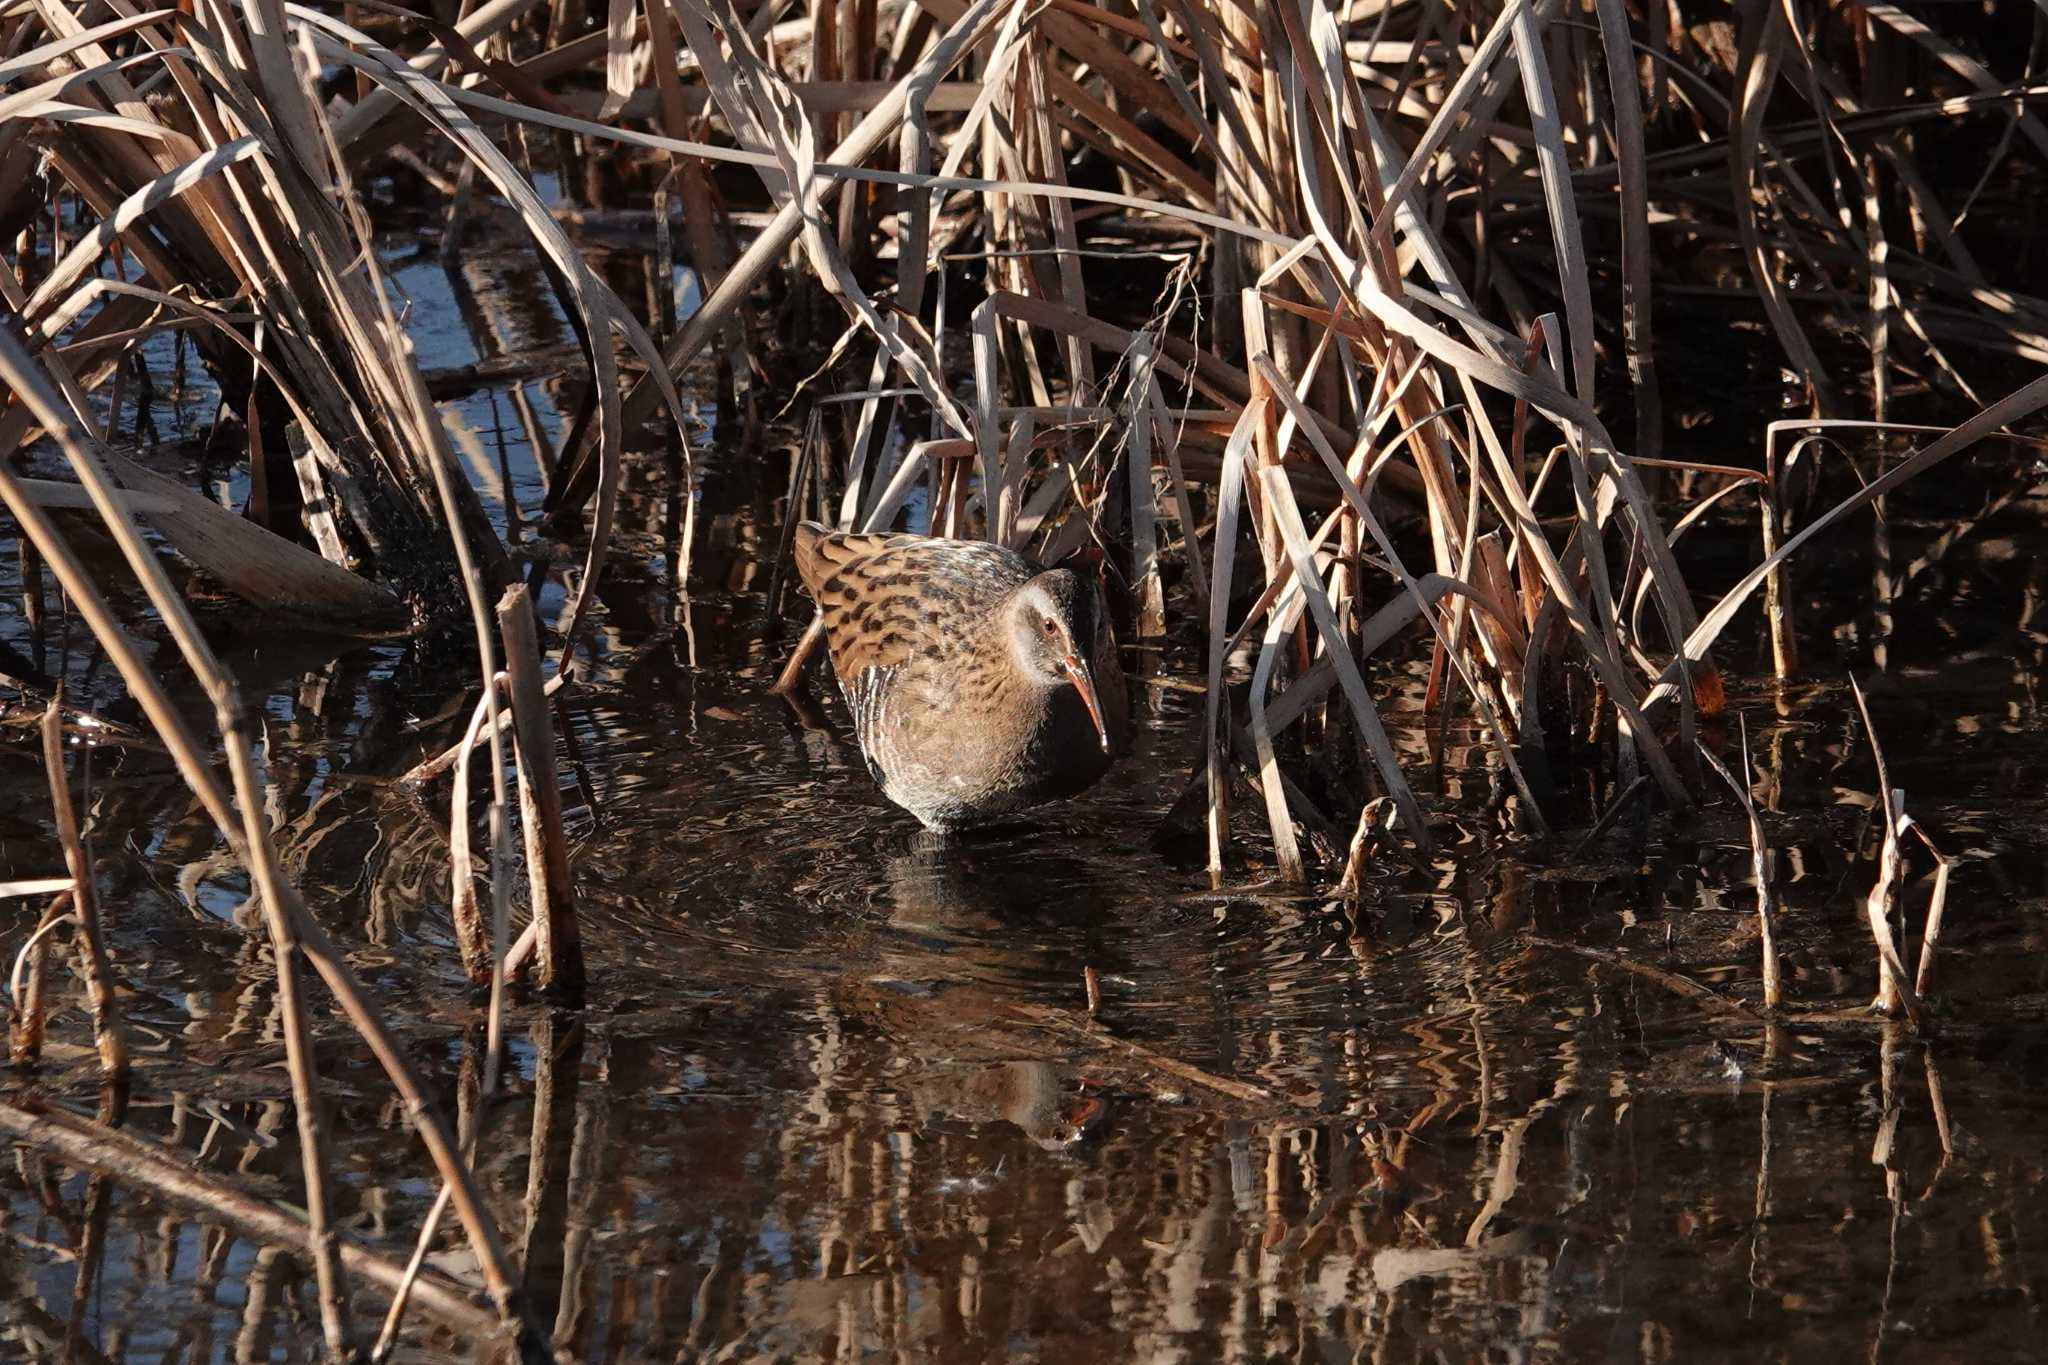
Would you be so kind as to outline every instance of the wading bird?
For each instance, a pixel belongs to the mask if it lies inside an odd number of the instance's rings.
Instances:
[[[888,797],[935,831],[977,824],[1085,790],[1104,774],[1125,745],[1127,693],[1098,583],[1068,568],[1047,568],[993,544],[909,535],[849,535],[804,522],[795,532],[795,567],[823,616],[827,644],[869,771]]]

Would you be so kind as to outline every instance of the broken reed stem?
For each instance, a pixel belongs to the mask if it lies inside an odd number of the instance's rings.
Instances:
[[[1921,833],[1923,843],[1937,859],[1936,877],[1924,926],[1921,951],[1915,974],[1914,991],[1924,1001],[1931,990],[1934,960],[1944,914],[1950,876],[1955,860],[1943,854],[1916,825],[1915,830]]]
[[[466,735],[465,739],[449,746],[432,757],[421,761],[400,777],[400,785],[421,785],[449,771],[467,748],[472,749],[494,735],[502,735],[512,724],[511,712],[500,709],[496,713],[494,726],[490,719],[473,735]],[[552,699],[571,682],[567,673],[558,673],[547,679],[543,694]]]
[[[506,952],[503,967],[503,976],[508,979],[518,977],[535,952],[538,939],[539,927],[535,922],[529,922],[522,930],[520,935]]]
[[[1766,614],[1769,626],[1775,676],[1782,684],[1799,670],[1797,635],[1790,584],[1791,564],[1781,561],[1772,568],[1766,580]],[[1767,442],[1765,478],[1760,485],[1760,509],[1763,557],[1768,561],[1776,555],[1781,541],[1779,482],[1780,465],[1774,439]]]
[[[1872,1006],[1889,1016],[1905,1012],[1916,1031],[1921,1025],[1922,1011],[1919,996],[1909,981],[1891,928],[1903,889],[1905,866],[1901,832],[1908,822],[1905,812],[1905,792],[1890,786],[1885,758],[1860,683],[1851,675],[1852,690],[1870,740],[1878,776],[1878,806],[1883,832],[1879,875],[1865,902],[1866,917],[1876,949],[1878,961],[1878,990]]]
[[[514,720],[522,832],[528,863],[534,924],[538,925],[538,980],[542,988],[574,1007],[582,1004],[586,985],[554,754],[554,733],[550,709],[544,699],[539,651],[530,596],[524,584],[515,584],[506,591],[496,610],[506,655],[506,671]]]
[[[1354,900],[1361,894],[1365,874],[1377,851],[1391,841],[1395,807],[1389,798],[1377,797],[1368,801],[1361,810],[1355,830],[1348,846],[1343,873],[1332,894]]]
[[[1879,815],[1886,823],[1878,876],[1865,901],[1866,917],[1877,952],[1878,988],[1871,1007],[1891,1017],[1903,1011],[1918,1019],[1917,1003],[1909,1005],[1905,998],[1910,991],[1891,923],[1897,913],[1905,875],[1902,851],[1896,832],[1896,823],[1905,819],[1903,791],[1890,790],[1882,793],[1886,803]]]
[[[193,1169],[187,1154],[58,1109],[24,1106],[0,1099],[0,1132],[19,1142],[52,1152],[68,1163],[104,1174],[146,1193],[153,1200],[193,1216],[227,1223],[243,1238],[288,1249],[304,1248],[308,1234],[304,1221],[209,1174]],[[493,1311],[474,1302],[467,1291],[438,1275],[420,1278],[414,1292],[425,1310],[480,1347],[499,1337],[504,1326]],[[346,1239],[338,1239],[339,1256],[349,1274],[389,1291],[400,1285],[404,1272],[393,1262]]]
[[[1229,798],[1230,749],[1232,728],[1224,682],[1229,637],[1228,612],[1241,513],[1245,504],[1247,453],[1257,428],[1271,404],[1270,396],[1258,395],[1245,407],[1232,431],[1223,456],[1214,514],[1215,521],[1207,629],[1207,662],[1204,704],[1204,766],[1206,773],[1205,831],[1207,838],[1208,868],[1213,885],[1221,885],[1230,843]]]
[[[1771,852],[1753,795],[1745,718],[1741,731],[1743,774],[1740,781],[1703,742],[1698,749],[1707,763],[1730,789],[1743,809],[1747,823],[1751,853],[1753,882],[1756,890],[1760,943],[1763,1002],[1767,1010],[1777,1010],[1782,1004],[1782,981],[1773,923],[1774,891]]]
[[[67,777],[60,693],[45,711],[41,727],[44,761],[56,828],[73,883],[72,900],[80,934],[79,956],[92,1014],[95,1041],[104,1073],[112,1080],[126,1076],[128,1059],[122,1021],[100,923],[91,864],[86,852]]]
[[[457,755],[450,797],[451,918],[458,950],[472,985],[484,985],[492,975],[491,937],[476,900],[474,862],[471,849],[471,819],[469,809],[471,760],[490,712],[486,704],[479,698],[462,741],[450,751]],[[494,678],[494,688],[502,686],[506,675],[501,671]],[[493,886],[500,870],[494,858]],[[493,805],[494,820],[501,814]]]
[[[67,890],[54,897],[18,956],[11,982],[22,981],[18,995],[10,990],[10,1003],[14,1011],[10,1029],[10,1060],[15,1067],[31,1068],[39,1064],[47,1017],[46,983],[50,936],[69,915],[71,892]]]

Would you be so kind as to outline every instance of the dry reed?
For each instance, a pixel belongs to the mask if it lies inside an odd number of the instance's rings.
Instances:
[[[323,1142],[302,964],[311,964],[403,1095],[504,1322],[520,1317],[519,1276],[460,1149],[279,862],[241,695],[157,555],[166,546],[260,614],[362,635],[469,623],[480,697],[463,741],[413,772],[422,783],[450,769],[455,935],[472,982],[492,984],[491,1076],[501,1055],[504,979],[533,943],[542,984],[580,1000],[583,980],[546,695],[574,674],[632,452],[669,444],[689,519],[695,480],[677,385],[715,338],[756,346],[755,291],[789,260],[844,322],[826,369],[850,382],[840,485],[809,480],[844,528],[890,527],[922,490],[935,529],[1057,555],[1107,545],[1141,636],[1193,639],[1206,677],[1199,785],[1212,872],[1264,847],[1288,882],[1325,873],[1296,830],[1333,831],[1349,894],[1390,829],[1425,854],[1434,817],[1369,685],[1374,652],[1419,620],[1432,657],[1431,707],[1470,704],[1528,831],[1587,814],[1598,838],[1637,800],[1700,800],[1696,711],[1720,697],[1712,649],[1760,585],[1779,674],[1799,667],[1790,564],[1843,519],[2048,404],[2048,378],[1984,403],[1986,361],[2048,358],[2048,303],[2000,286],[1971,255],[1917,150],[1922,133],[2006,107],[2032,146],[2048,143],[2024,99],[1937,29],[1887,5],[1743,10],[1728,41],[1612,1],[1513,0],[1455,11],[1385,4],[957,0],[744,13],[727,0],[619,1],[585,34],[535,22],[540,0],[492,0],[447,23],[362,0],[342,13],[269,0],[163,9],[25,0],[0,7],[0,222],[16,245],[0,276],[0,494],[18,531],[32,623],[46,570],[99,643],[258,894],[276,965],[302,1146],[308,1224],[257,1224],[313,1261],[331,1353],[347,1349],[343,1273],[372,1274],[325,1221]],[[559,450],[543,451],[548,518],[589,521],[574,590],[552,629],[559,667],[542,684],[542,636],[394,309],[361,186],[400,166],[527,233],[575,330],[589,398]],[[680,202],[704,301],[686,319],[638,318],[591,270],[527,177],[526,131],[658,164],[664,291],[669,200]],[[1701,291],[1755,313],[1795,375],[1803,415],[1754,432],[1760,471],[1674,459],[1668,376],[1691,355],[1651,318]],[[237,516],[116,450],[141,346],[171,331],[189,340],[246,430],[251,505]],[[1804,442],[1854,431],[1928,434],[1927,444],[1795,531],[1784,467]],[[1884,866],[1869,908],[1883,1003],[1919,1016],[1951,861],[1942,858],[1916,986],[1889,940],[1906,824],[1880,761]],[[1702,612],[1673,546],[1712,506],[1757,492],[1763,557]],[[119,1070],[119,1017],[52,719],[47,762],[103,1060]],[[230,778],[133,648],[106,589],[131,580],[210,699]],[[1780,1005],[1765,836],[1744,780],[1707,755],[1750,819],[1768,1009]],[[716,163],[752,168],[765,224],[737,251],[707,172]],[[1879,89],[1837,64],[1849,26],[1859,42],[1919,60],[1920,84]],[[1960,426],[1900,423],[1893,380],[1907,368],[1936,376]],[[1596,755],[1603,810],[1563,811],[1550,767],[1560,754]],[[513,783],[535,910],[527,941],[508,947]],[[126,566],[81,558],[51,510],[90,508]],[[490,764],[488,868],[472,856],[471,753]],[[77,481],[22,478],[11,461],[44,439]],[[1744,282],[1699,284],[1733,244]],[[1088,268],[1107,259],[1131,270],[1138,298]],[[94,1141],[74,1132],[52,1143],[91,1165]],[[1621,963],[1691,995],[1702,989],[1646,964]],[[1239,647],[1256,645],[1248,688],[1232,684]],[[962,306],[969,257],[986,275]]]

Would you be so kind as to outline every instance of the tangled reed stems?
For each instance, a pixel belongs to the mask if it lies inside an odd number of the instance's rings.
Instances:
[[[457,938],[471,980],[492,986],[491,1077],[496,1075],[507,965],[514,791],[534,896],[538,971],[571,1002],[583,985],[544,693],[570,678],[607,557],[627,460],[665,442],[680,452],[686,571],[695,478],[679,381],[717,339],[723,389],[752,388],[767,324],[754,305],[782,268],[844,323],[812,394],[851,385],[822,423],[840,472],[810,482],[842,527],[887,528],[915,507],[935,532],[997,539],[1051,560],[1103,545],[1139,641],[1194,641],[1206,681],[1198,802],[1213,874],[1250,848],[1293,883],[1318,875],[1297,828],[1329,836],[1355,889],[1370,833],[1430,849],[1430,812],[1365,676],[1373,651],[1418,624],[1432,651],[1431,708],[1467,697],[1530,833],[1570,818],[1557,767],[1592,762],[1611,793],[1599,829],[1652,789],[1673,808],[1705,799],[1696,713],[1720,703],[1713,646],[1761,586],[1779,673],[1798,667],[1788,563],[1848,515],[2039,410],[2048,377],[1986,403],[1977,390],[2048,356],[2048,305],[1985,269],[1962,224],[2011,157],[2048,148],[2031,96],[1972,55],[1977,33],[1945,34],[1887,4],[1758,3],[1729,16],[1611,0],[1436,5],[1278,0],[923,0],[855,5],[616,0],[600,28],[569,0],[499,0],[430,18],[370,0],[335,9],[264,0],[149,9],[109,0],[15,0],[0,6],[0,493],[23,547],[33,619],[45,570],[95,636],[256,890],[278,974],[305,1165],[305,1249],[318,1271],[329,1351],[351,1349],[343,1275],[361,1271],[323,1219],[319,1081],[305,1036],[307,962],[403,1094],[501,1318],[522,1335],[516,1272],[451,1135],[277,859],[244,703],[159,556],[167,548],[261,615],[361,635],[471,624],[480,699],[464,742],[417,775],[457,768],[451,811]],[[585,534],[544,681],[531,601],[443,422],[382,268],[362,186],[403,173],[520,225],[577,335],[584,397],[547,469],[546,517]],[[694,312],[641,319],[596,275],[532,182],[531,134],[654,177],[664,294],[674,201],[704,295]],[[204,360],[247,444],[241,514],[148,469],[121,440],[143,346],[170,332]],[[1672,379],[1701,353],[1661,323],[1710,307],[1745,314],[1792,376],[1786,413],[1747,432],[1757,469],[1680,457]],[[1804,451],[1887,432],[1927,442],[1794,530],[1789,471]],[[1673,546],[1708,510],[1754,493],[1763,556],[1703,611]],[[106,587],[126,573],[211,700],[218,744],[196,732],[131,646]],[[71,898],[109,1071],[121,1064],[84,848],[53,780]],[[1891,813],[1874,909],[1884,1003],[1919,1010],[1935,928],[1915,987],[1885,936],[1906,821]],[[91,510],[122,564],[82,559],[52,510]],[[470,753],[490,764],[487,868],[473,865]],[[1778,1007],[1762,826],[1745,798],[1757,854],[1770,1009]],[[1922,149],[1939,136],[1981,154],[1966,176],[1931,174]],[[26,478],[13,463],[43,443],[70,478]],[[764,205],[742,246],[738,199]]]

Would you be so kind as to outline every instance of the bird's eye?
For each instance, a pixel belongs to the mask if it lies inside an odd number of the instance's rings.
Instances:
[[[1057,633],[1057,624],[1052,618],[1048,617],[1042,620],[1042,624],[1044,629],[1048,635],[1053,635]]]

